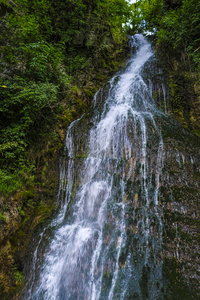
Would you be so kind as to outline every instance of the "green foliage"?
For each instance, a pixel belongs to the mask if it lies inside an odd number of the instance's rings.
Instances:
[[[18,189],[22,188],[22,183],[20,179],[19,178],[18,174],[10,174],[7,172],[3,170],[0,170],[0,193],[5,195],[6,196],[12,193],[13,192],[17,191]]]
[[[199,36],[200,26],[200,3],[198,0],[194,0],[188,1],[189,0],[175,1],[166,0],[161,1],[157,0],[143,0],[141,6],[142,12],[145,19],[146,20],[145,27],[148,30],[152,30],[156,31],[157,35],[157,46],[161,52],[167,51],[168,55],[173,55],[176,59],[181,60],[183,64],[185,61],[189,61],[195,68],[200,69],[200,40]]]
[[[198,76],[200,69],[200,40],[199,36],[200,26],[200,2],[197,0],[164,0],[160,1],[156,0],[144,0],[139,2],[145,21],[143,24],[143,28],[148,32],[148,30],[153,33],[151,37],[154,41],[156,51],[160,59],[167,80],[169,84],[170,92],[170,109],[172,114],[186,127],[194,132],[199,131],[199,111],[195,103],[198,102],[199,84],[199,80]]]
[[[0,211],[0,221],[6,222],[6,218]]]
[[[27,153],[27,148],[33,137],[33,130],[38,123],[48,125],[54,117],[54,111],[58,108],[59,104],[57,98],[57,87],[50,83],[39,83],[31,82],[27,83],[23,80],[19,78],[12,82],[3,94],[3,98],[1,104],[0,113],[1,117],[0,128],[1,133],[0,138],[1,143],[0,148],[0,158],[2,162],[6,160],[7,161],[15,159],[22,160],[24,155]]]
[[[120,48],[125,36],[123,24],[127,23],[132,14],[128,2],[124,0],[106,0],[102,1],[96,0],[92,2],[87,0],[70,1],[60,1],[56,3],[51,0],[35,0],[30,2],[26,0],[16,0],[15,2],[3,1],[2,4],[5,9],[0,24],[1,33],[0,38],[1,53],[0,68],[0,90],[1,94],[0,117],[0,166],[24,164],[31,144],[36,142],[38,136],[44,136],[57,121],[62,113],[62,100],[66,101],[67,91],[73,87],[72,80],[82,72],[98,64],[107,67],[107,54],[112,52],[117,44]],[[83,112],[86,106],[77,95],[75,100],[65,104],[68,108],[73,105],[72,111],[77,110],[78,114]]]
[[[24,166],[24,167],[21,168],[21,170],[17,170],[12,173],[9,171],[5,171],[7,170],[0,169],[0,194],[6,196],[6,197],[18,191],[23,189],[27,185],[28,185],[30,189],[30,186],[33,185],[34,179],[34,175],[32,174],[34,166],[29,166],[29,168],[28,168]]]
[[[22,48],[27,57],[26,62],[27,75],[32,76],[37,80],[45,81],[48,77],[49,67],[49,63],[48,59],[50,54],[50,47],[43,41],[36,43],[31,43],[27,45],[26,45]]]
[[[55,206],[55,197],[54,192],[56,181],[54,172],[51,168],[56,159],[56,155],[65,135],[65,130],[69,123],[85,112],[92,96],[98,87],[95,81],[100,81],[97,77],[93,80],[95,73],[100,73],[103,67],[107,72],[113,69],[115,57],[120,57],[128,28],[128,21],[133,15],[130,9],[130,5],[124,0],[75,0],[60,1],[46,0],[0,0],[0,147],[0,193],[3,198],[0,219],[2,225],[6,220],[4,214],[5,210],[9,215],[9,208],[13,205],[21,217],[21,221],[10,240],[10,247],[12,254],[3,264],[5,269],[0,275],[0,290],[1,298],[11,299],[23,282],[22,267],[18,261],[23,255],[19,255],[19,249],[26,247],[27,237],[37,226],[51,216]],[[14,232],[14,224],[19,222],[14,219],[11,227]],[[85,87],[88,80],[93,83]],[[9,217],[7,226],[11,222]]]
[[[46,221],[47,218],[51,217],[53,208],[54,208],[54,205],[50,206],[49,204],[45,203],[42,201],[39,204],[38,208],[37,206],[37,214],[40,218],[40,223],[44,223],[42,222]]]
[[[22,283],[24,279],[24,276],[22,272],[18,270],[18,266],[17,265],[13,265],[12,268],[12,274],[14,278],[16,286],[17,285],[23,284]]]
[[[162,18],[163,8],[163,0],[143,0],[139,1],[139,7],[141,11],[141,13],[145,22],[141,23],[145,30],[146,29],[152,31],[156,28],[159,27],[160,22]]]

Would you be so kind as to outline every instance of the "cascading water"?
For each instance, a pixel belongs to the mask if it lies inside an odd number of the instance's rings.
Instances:
[[[117,74],[110,82],[110,87],[104,104],[100,104],[102,89],[96,94],[94,107],[95,113],[91,120],[93,124],[87,136],[80,141],[76,134],[84,122],[83,118],[72,123],[68,130],[66,140],[66,146],[68,153],[68,163],[67,172],[63,166],[61,174],[61,188],[66,190],[65,202],[57,218],[52,222],[53,236],[45,252],[43,262],[34,275],[32,283],[24,299],[70,300],[81,299],[87,300],[108,299],[163,299],[162,261],[161,257],[162,245],[162,224],[158,196],[164,151],[163,140],[155,116],[161,114],[155,107],[149,90],[141,75],[142,68],[152,55],[151,46],[142,35],[136,35],[134,40],[137,51],[128,64],[124,72]],[[37,253],[35,252],[35,266]],[[104,108],[98,110],[98,106]]]

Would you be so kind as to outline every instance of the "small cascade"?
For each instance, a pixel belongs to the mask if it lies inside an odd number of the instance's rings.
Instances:
[[[136,45],[136,41],[135,36],[131,36],[130,35],[126,36],[128,37],[128,46],[132,48]]]
[[[166,89],[164,84],[162,82],[162,88],[164,103],[164,112],[167,113],[167,109],[166,100]]]
[[[40,300],[91,300],[106,299],[110,300],[123,299],[163,299],[163,293],[164,287],[162,275],[162,236],[163,232],[162,217],[159,202],[159,188],[165,150],[162,136],[156,120],[162,114],[156,107],[152,98],[152,91],[144,81],[142,75],[143,68],[153,54],[151,46],[143,36],[138,34],[129,39],[130,47],[134,46],[137,50],[128,63],[126,69],[111,79],[108,91],[104,93],[103,88],[95,95],[94,104],[94,114],[89,121],[85,120],[84,116],[70,125],[66,138],[67,165],[63,163],[60,174],[60,192],[64,197],[59,214],[50,226],[52,228],[51,239],[46,248],[42,264],[36,268],[33,280],[24,299]]]

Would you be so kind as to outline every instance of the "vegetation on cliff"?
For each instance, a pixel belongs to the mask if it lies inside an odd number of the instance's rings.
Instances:
[[[163,177],[166,170],[170,175],[166,181],[160,188],[160,201],[163,205],[163,223],[164,227],[163,236],[164,247],[163,264],[163,274],[167,280],[167,289],[168,293],[166,299],[199,299],[199,263],[196,256],[199,251],[199,202],[197,199],[199,196],[199,171],[195,169],[199,162],[199,151],[200,121],[200,79],[199,75],[200,67],[200,39],[199,35],[200,25],[200,2],[197,0],[146,0],[140,2],[142,12],[145,20],[142,24],[143,28],[153,32],[152,38],[155,48],[156,55],[160,62],[168,86],[169,98],[167,110],[169,114],[173,115],[186,129],[185,133],[193,132],[195,136],[190,135],[188,140],[185,135],[178,134],[178,129],[177,122],[175,127],[172,131],[174,151],[170,146],[169,138],[170,138],[169,127],[167,131],[165,143],[166,159],[163,173]],[[177,160],[173,155],[175,149],[178,149],[179,155],[183,153],[187,154],[189,159],[176,166]],[[196,157],[196,165],[191,161],[191,157]],[[176,143],[181,138],[182,140],[182,147]],[[171,160],[172,166],[168,165]],[[191,209],[195,212],[193,215]],[[170,188],[170,181],[172,185]]]
[[[72,0],[55,2],[51,0],[35,0],[31,1],[23,0],[0,0],[0,88],[1,99],[0,110],[0,227],[0,261],[2,267],[0,271],[0,296],[6,299],[10,299],[12,293],[16,293],[16,288],[20,286],[23,281],[23,257],[31,235],[35,228],[51,215],[55,207],[55,190],[57,186],[58,176],[55,165],[64,137],[66,128],[72,120],[80,116],[88,108],[94,94],[102,83],[112,72],[117,70],[125,57],[126,34],[127,28],[126,24],[132,15],[129,3],[124,0],[110,0],[96,1],[80,0],[76,1]]]
[[[170,90],[170,100],[171,104],[168,111],[190,130],[199,136],[200,136],[200,113],[199,109],[200,97],[200,80],[199,76],[200,66],[200,40],[199,36],[200,24],[200,4],[198,0],[145,0],[140,1],[141,10],[145,21],[142,23],[143,29],[152,31],[154,34],[155,49],[162,63],[162,68],[164,71]]]
[[[55,199],[54,195],[57,179],[55,162],[63,141],[65,131],[70,122],[85,112],[90,105],[94,93],[110,74],[118,68],[125,57],[126,33],[133,34],[138,31],[153,31],[152,37],[169,85],[171,106],[168,110],[188,128],[200,136],[200,114],[199,109],[200,93],[199,82],[200,60],[200,4],[198,0],[140,0],[131,5],[125,0],[76,0],[59,1],[45,0],[0,0],[0,93],[1,97],[0,110],[0,237],[0,262],[2,266],[0,273],[0,296],[9,299],[14,287],[19,287],[23,280],[23,269],[22,258],[29,241],[28,235],[34,231],[35,227],[49,217],[55,208]],[[126,24],[132,22],[132,29]]]
[[[146,21],[144,25],[147,29],[155,32],[157,39],[156,44],[163,53],[165,52],[168,57],[172,56],[183,63],[183,67],[190,65],[191,69],[200,70],[200,40],[199,36],[200,24],[200,4],[198,0],[159,0],[154,0],[152,1],[142,1],[142,12]]]
[[[31,145],[49,133],[59,117],[63,116],[66,108],[70,120],[84,111],[85,102],[78,98],[80,86],[76,87],[76,82],[86,70],[105,66],[111,69],[114,68],[114,57],[117,53],[122,51],[122,43],[125,38],[125,33],[122,26],[130,16],[129,6],[125,0],[111,1],[72,1],[60,1],[56,4],[49,0],[28,2],[23,0],[9,1],[1,1],[0,43],[1,55],[0,67],[1,113],[0,135],[1,139],[0,153],[1,157],[1,168],[16,167],[19,163],[24,165],[24,160],[27,159],[27,152]],[[69,91],[76,94],[75,100],[69,98]]]

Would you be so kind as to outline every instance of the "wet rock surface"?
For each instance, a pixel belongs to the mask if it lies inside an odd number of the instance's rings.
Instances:
[[[169,281],[168,287],[173,299],[200,299],[200,293],[199,285],[200,279],[200,262],[199,258],[200,242],[200,220],[199,216],[200,212],[200,157],[200,143],[199,138],[191,134],[177,123],[172,122],[171,130],[166,133],[164,141],[165,147],[165,164],[162,173],[162,177],[160,191],[160,203],[162,207],[164,228],[163,235],[163,245],[164,271]],[[167,130],[164,127],[164,132]]]
[[[148,44],[141,38],[143,49],[149,51],[146,59],[138,55],[139,62],[133,60],[132,68],[126,73],[114,77],[112,81],[98,92],[94,100],[94,109],[71,125],[66,136],[66,157],[63,163],[61,178],[63,194],[63,200],[61,212],[43,234],[34,255],[38,258],[34,266],[35,275],[31,274],[24,299],[142,299],[182,299],[199,299],[199,226],[200,142],[199,138],[188,131],[179,123],[164,113],[165,105],[161,104],[162,112],[154,106],[153,94],[146,81],[135,70],[137,63],[141,66],[152,54]],[[47,248],[40,246],[46,238],[51,238],[47,243]]]

